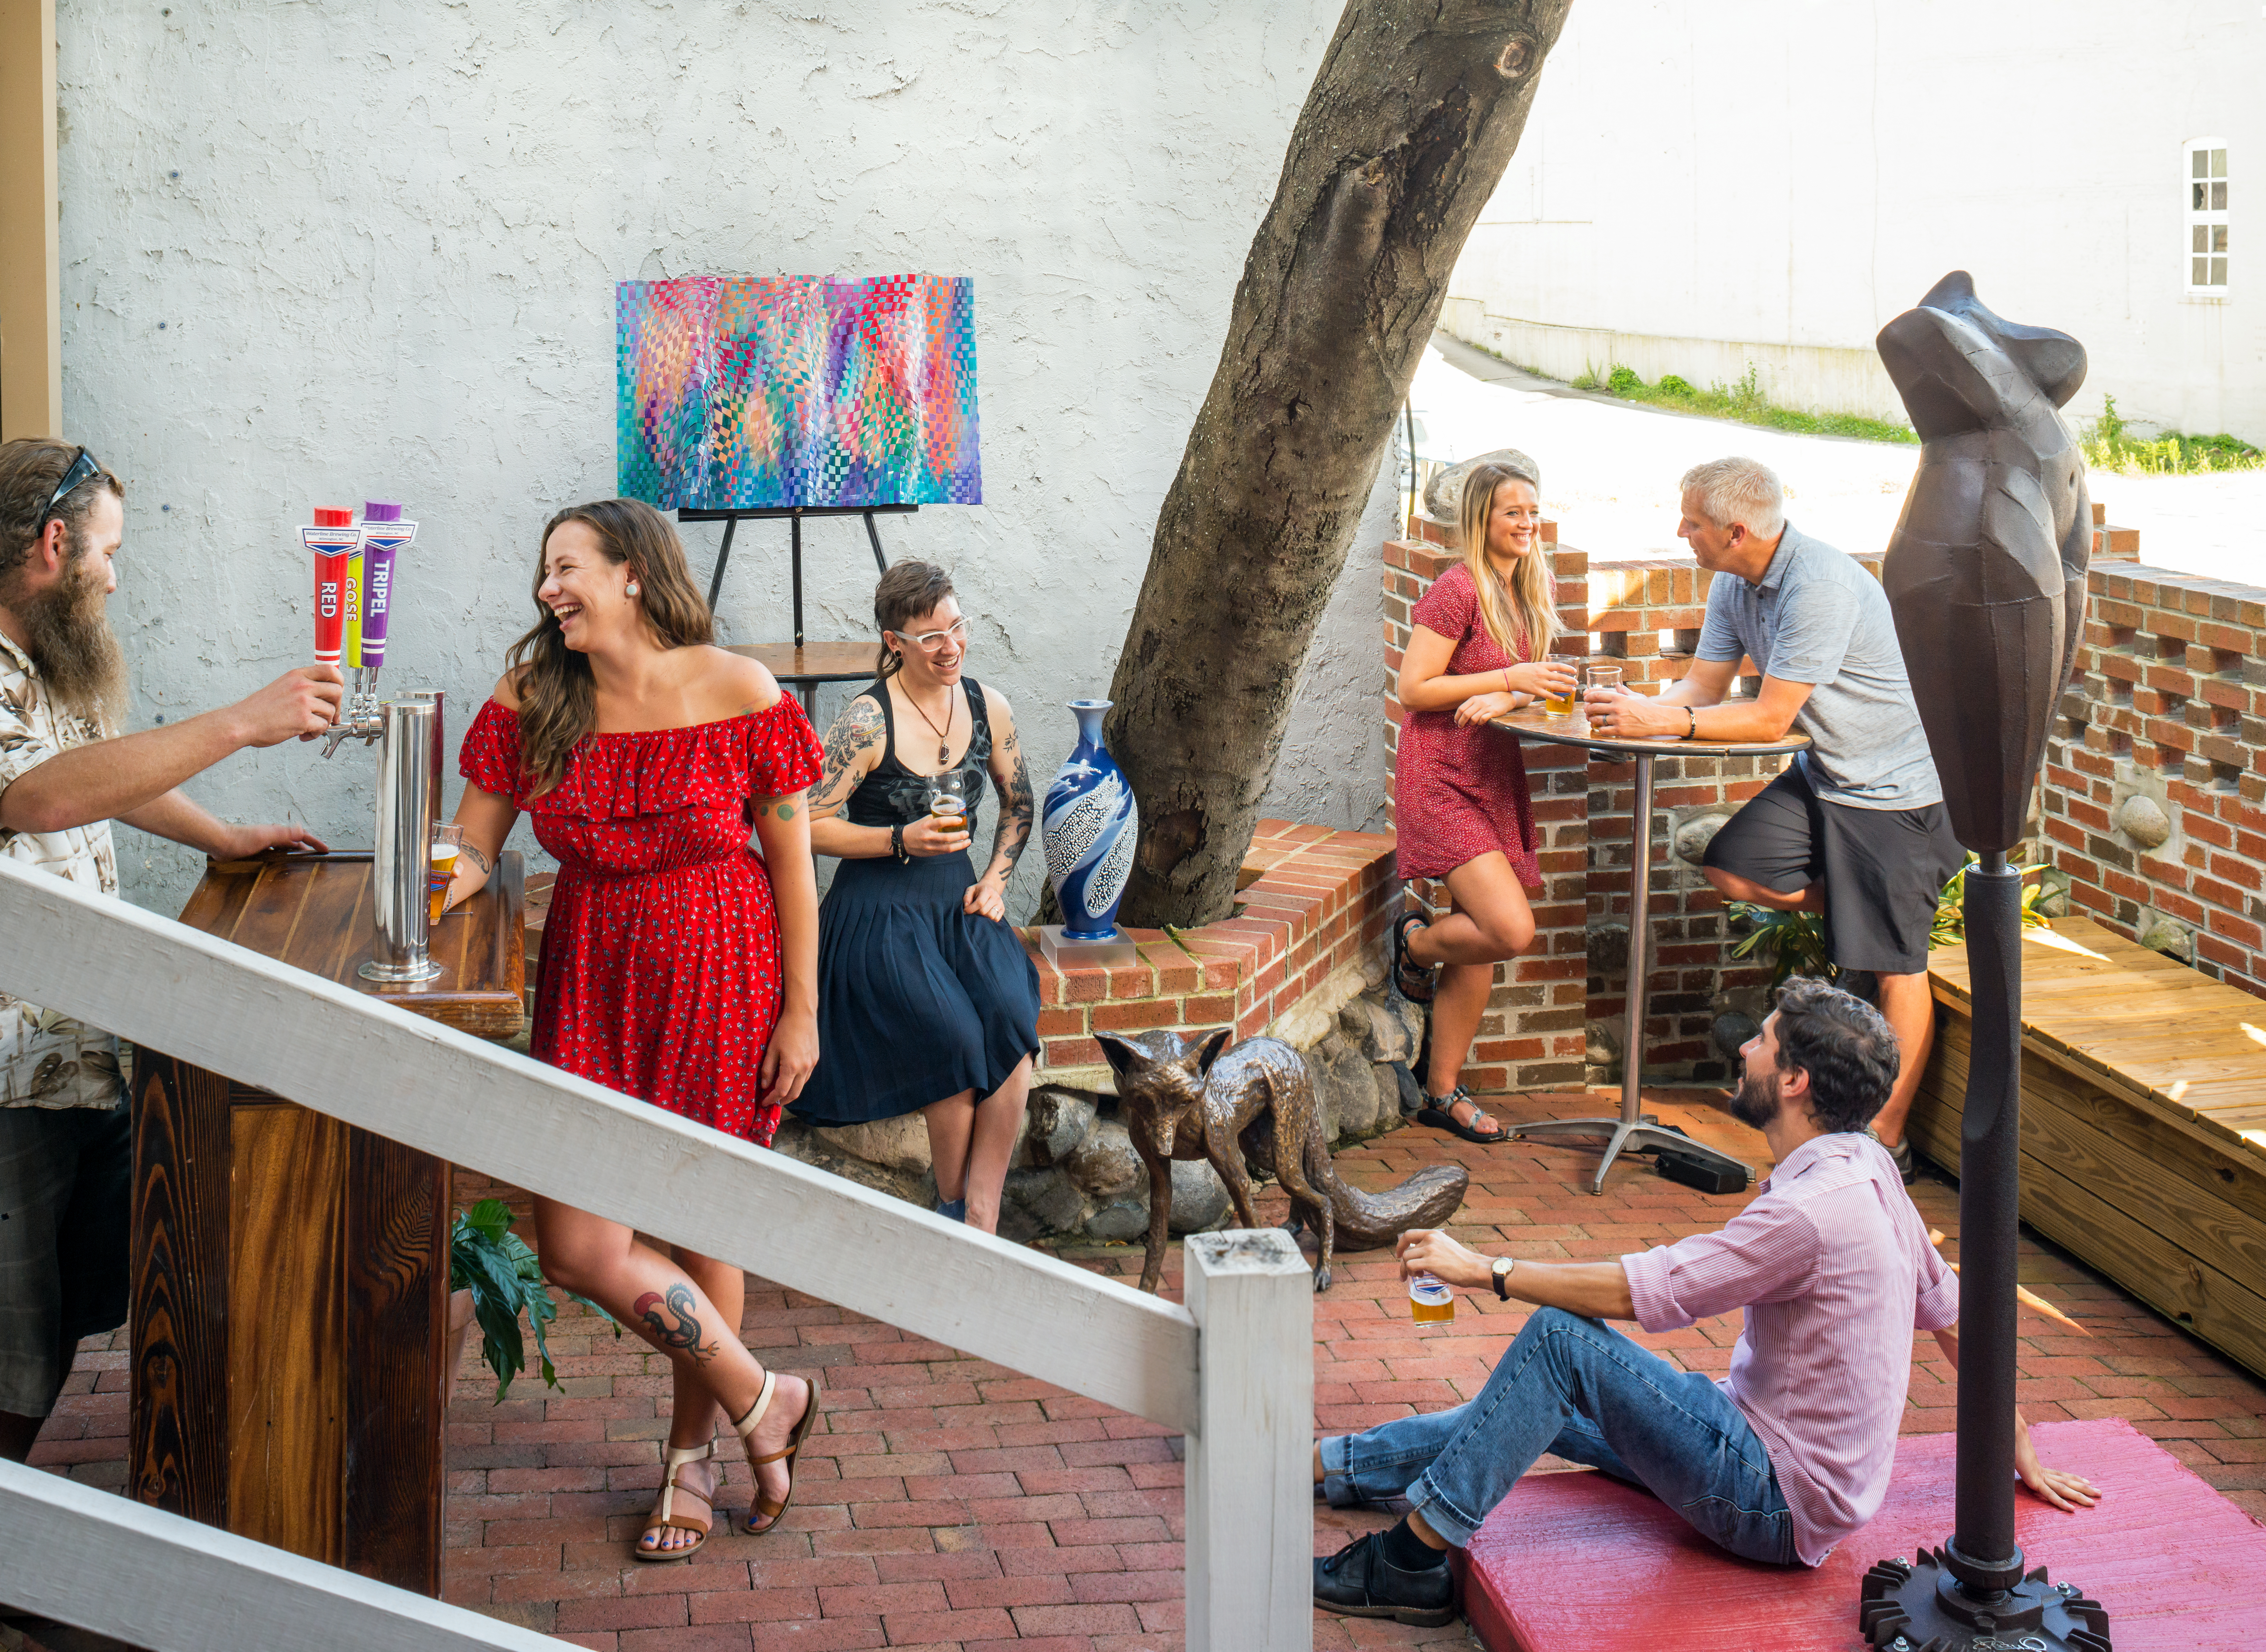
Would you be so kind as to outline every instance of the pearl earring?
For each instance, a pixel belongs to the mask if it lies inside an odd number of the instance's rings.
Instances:
[[[629,581],[626,586],[626,594],[631,596],[639,595],[640,588],[636,581]]]

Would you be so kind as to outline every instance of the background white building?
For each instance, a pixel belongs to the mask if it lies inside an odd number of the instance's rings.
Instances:
[[[1280,172],[1289,135],[1340,11],[1339,2],[859,0],[803,8],[698,0],[662,7],[555,0],[279,7],[265,0],[62,0],[57,18],[63,430],[116,468],[130,488],[118,618],[136,669],[140,725],[233,699],[311,654],[311,567],[292,536],[314,505],[398,500],[423,528],[399,570],[387,681],[448,691],[453,745],[529,624],[539,526],[560,505],[615,493],[615,282],[682,274],[950,274],[975,280],[985,504],[882,519],[887,547],[951,567],[976,632],[969,669],[1012,697],[1042,786],[1073,742],[1064,698],[1107,691],[1165,493],[1218,358],[1235,281]],[[1378,552],[1394,495],[1388,467],[1307,671],[1268,810],[1341,826],[1382,819],[1383,727],[1377,715]],[[234,758],[190,787],[225,816],[304,819],[337,847],[369,842],[372,762],[296,745]],[[806,535],[811,637],[867,637],[874,569],[855,521],[815,523]],[[742,530],[719,609],[727,642],[787,638],[785,525]],[[201,869],[186,851],[128,832],[121,850],[129,895],[170,913]],[[1010,899],[1018,920],[1035,904],[1042,858],[1028,854]],[[704,577],[720,530],[685,532]]]
[[[1985,303],[2012,319],[2071,332],[2088,348],[2091,374],[2072,412],[2092,417],[2106,392],[2135,423],[2266,442],[2266,216],[2255,208],[2266,180],[2266,21],[2257,0],[2195,0],[2146,5],[2073,0],[2052,7],[1966,0],[1578,0],[1546,67],[1524,143],[1459,262],[1443,325],[1460,338],[1557,378],[1620,362],[1651,381],[1672,371],[1698,384],[1737,379],[1751,363],[1766,394],[1787,406],[1905,417],[1872,348],[1875,333],[1953,267],[1969,268]]]

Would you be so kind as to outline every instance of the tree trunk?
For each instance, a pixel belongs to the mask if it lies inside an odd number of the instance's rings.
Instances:
[[[1143,835],[1122,914],[1129,923],[1195,925],[1225,916],[1280,747],[1299,671],[1368,499],[1397,413],[1435,325],[1457,256],[1514,150],[1570,0],[1349,0],[1293,132],[1276,194],[1247,259],[1217,372],[1161,511],[1148,570],[1112,685],[1108,742],[1139,800]]]

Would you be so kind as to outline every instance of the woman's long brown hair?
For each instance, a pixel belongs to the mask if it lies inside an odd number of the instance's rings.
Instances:
[[[1493,463],[1478,465],[1466,476],[1460,504],[1459,524],[1466,566],[1476,588],[1482,623],[1493,640],[1515,660],[1539,661],[1561,629],[1554,604],[1554,592],[1538,525],[1533,550],[1517,563],[1508,585],[1495,569],[1487,551],[1493,502],[1497,489],[1506,482],[1519,481],[1539,492],[1534,478],[1521,471]]]
[[[713,615],[689,572],[681,541],[671,524],[651,506],[635,500],[612,499],[569,507],[554,515],[544,527],[534,584],[540,621],[509,648],[506,672],[515,678],[523,769],[535,783],[530,795],[539,795],[559,784],[576,744],[596,728],[595,683],[587,655],[566,647],[559,622],[538,595],[546,577],[542,559],[552,533],[569,522],[581,522],[592,530],[610,563],[629,565],[647,625],[663,648],[709,644],[713,639]]]

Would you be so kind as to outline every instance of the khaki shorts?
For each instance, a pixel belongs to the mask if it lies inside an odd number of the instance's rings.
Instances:
[[[113,1330],[125,1322],[128,1312],[132,1137],[128,1103],[122,1100],[113,1108],[0,1107],[0,1411],[36,1418],[48,1414],[69,1372],[77,1343],[85,1337]]]

